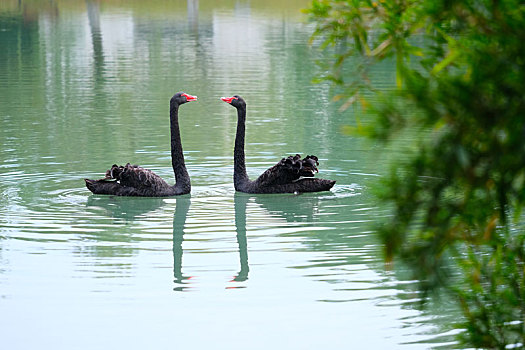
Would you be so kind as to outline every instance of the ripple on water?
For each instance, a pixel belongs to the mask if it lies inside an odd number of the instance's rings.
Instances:
[[[19,190],[9,187],[1,193],[3,198],[11,198],[11,204],[2,206],[4,226],[12,233],[18,231],[17,238],[34,239],[76,239],[70,233],[88,233],[111,227],[116,224],[132,223],[146,234],[138,237],[144,239],[172,233],[172,215],[178,199],[172,198],[135,198],[131,199],[108,196],[93,196],[83,186],[83,180],[64,174],[25,173],[21,171],[3,174],[2,180],[8,179],[24,182],[26,186],[37,183],[63,180],[58,186],[56,184],[29,203],[12,200],[18,197]],[[340,199],[359,195],[362,188],[356,184],[336,185],[331,192],[315,194],[301,194],[299,200],[297,195],[250,195],[247,203],[250,228],[254,236],[274,235],[277,231],[283,234],[294,234],[304,229],[313,217],[319,218],[331,212],[319,211],[319,203],[333,199]],[[191,196],[191,212],[186,231],[193,234],[210,235],[218,239],[217,235],[235,230],[234,189],[231,183],[206,186],[194,185]],[[330,229],[322,225],[322,220],[317,220],[317,225],[309,227],[311,231],[320,231]],[[68,188],[61,185],[72,183],[76,185]]]

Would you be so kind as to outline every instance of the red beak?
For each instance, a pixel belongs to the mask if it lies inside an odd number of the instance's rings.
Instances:
[[[197,100],[197,96],[194,96],[184,93],[183,92],[182,96],[186,97],[186,98],[188,102],[195,101]]]
[[[227,103],[231,104],[233,100],[238,99],[235,97],[221,97],[221,100]]]

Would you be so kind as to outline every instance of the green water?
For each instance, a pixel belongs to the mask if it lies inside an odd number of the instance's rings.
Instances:
[[[387,160],[381,147],[341,133],[343,126],[355,122],[354,110],[340,113],[328,86],[310,83],[319,69],[314,63],[321,55],[306,45],[312,29],[299,12],[309,4],[305,1],[0,1],[0,315],[0,349],[157,349],[169,347],[199,349],[421,349],[450,343],[449,332],[437,307],[425,312],[416,310],[419,297],[403,271],[385,271],[377,238],[369,225],[385,214],[374,201],[369,182],[387,173]],[[331,192],[297,195],[250,195],[235,193],[232,182],[236,110],[219,100],[220,96],[242,95],[248,103],[246,155],[249,175],[254,178],[283,157],[294,153],[315,154],[320,158],[320,177],[338,180]],[[101,177],[111,164],[132,162],[151,169],[173,184],[169,145],[169,98],[178,90],[199,96],[199,101],[180,108],[180,124],[185,157],[192,184],[192,194],[175,198],[122,198],[90,195],[82,179]],[[393,72],[387,69],[376,76],[391,85]],[[394,150],[389,157],[402,157]]]

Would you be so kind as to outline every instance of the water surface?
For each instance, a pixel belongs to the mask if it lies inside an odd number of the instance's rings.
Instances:
[[[165,348],[170,347],[256,349],[349,349],[419,349],[447,343],[450,339],[437,309],[423,313],[416,308],[419,298],[403,271],[385,271],[379,243],[369,227],[384,214],[372,197],[369,182],[387,173],[385,151],[379,146],[341,133],[344,125],[355,123],[354,109],[342,113],[330,101],[333,92],[325,85],[310,82],[320,69],[314,63],[321,55],[306,44],[312,29],[299,12],[309,4],[305,1],[185,1],[86,1],[0,1],[0,282],[0,347],[11,349]],[[199,101],[180,108],[180,122],[185,157],[193,187],[191,195],[174,198],[124,198],[90,195],[82,179],[100,177],[111,164],[131,162],[149,168],[173,183],[169,145],[169,98],[179,90],[198,95]],[[246,156],[249,175],[253,178],[285,156],[297,153],[318,155],[321,163],[319,176],[338,180],[332,191],[314,194],[248,195],[234,192],[232,154],[236,123],[235,110],[219,100],[219,96],[243,95],[248,104]],[[394,73],[388,67],[376,73],[387,87]],[[390,149],[390,157],[400,156]]]

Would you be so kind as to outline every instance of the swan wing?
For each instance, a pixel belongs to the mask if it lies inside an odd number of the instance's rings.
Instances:
[[[128,163],[124,166],[113,165],[106,173],[106,180],[115,179],[123,186],[144,190],[148,189],[157,190],[165,189],[169,186],[163,179],[152,171],[139,166]]]
[[[303,177],[313,177],[318,170],[317,168],[318,162],[318,158],[313,155],[308,155],[303,159],[298,153],[296,155],[281,159],[277,164],[268,169],[262,174],[259,177],[256,181],[257,185],[262,187],[280,185],[289,184]]]

